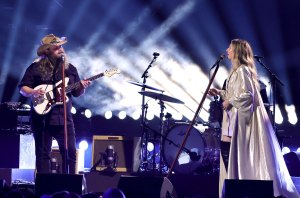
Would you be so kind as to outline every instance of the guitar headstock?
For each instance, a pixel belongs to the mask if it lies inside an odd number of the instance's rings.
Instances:
[[[122,72],[118,69],[116,68],[114,69],[109,69],[104,72],[104,76],[110,77],[115,74],[119,74]]]

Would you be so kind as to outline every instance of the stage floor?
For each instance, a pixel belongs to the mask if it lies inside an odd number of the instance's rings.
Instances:
[[[164,177],[149,173],[145,174],[134,174],[123,172],[110,173],[98,172],[87,172],[83,173],[83,194],[94,193],[100,194],[110,188],[121,188],[125,193],[130,195],[134,194],[144,195],[151,198],[159,194],[162,189],[166,189],[169,191],[175,191],[178,198],[188,197],[218,197],[218,174],[210,175],[172,175],[169,179],[172,185],[166,186],[163,184]],[[4,180],[8,185],[12,185],[34,189],[34,169],[0,169],[0,179]],[[300,193],[300,177],[292,177],[292,178],[297,189]],[[60,174],[64,178],[69,176],[67,175]],[[52,183],[49,180],[47,184]]]

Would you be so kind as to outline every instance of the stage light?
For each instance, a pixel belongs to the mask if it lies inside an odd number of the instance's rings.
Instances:
[[[147,121],[148,120],[150,120],[154,119],[154,115],[155,116],[153,113],[149,113],[149,111],[146,116]]]
[[[298,149],[297,147],[296,153],[299,154],[300,154],[300,146]]]
[[[283,118],[282,114],[278,105],[276,103],[275,108],[276,113],[275,116],[275,123],[280,124],[284,123],[283,122]]]
[[[138,120],[140,117],[140,112],[139,111],[135,111],[132,115],[132,117],[134,120]]]
[[[112,114],[113,116],[112,111],[106,111],[104,115],[106,119],[108,119],[112,118]]]
[[[295,110],[295,106],[293,105],[285,105],[285,108],[287,112],[288,117],[288,121],[292,124],[294,125],[296,124],[298,120]]]
[[[154,144],[152,142],[148,142],[147,145],[147,149],[150,153],[151,152],[154,150]]]
[[[58,143],[54,138],[52,141],[52,148],[59,148]]]
[[[77,111],[75,107],[72,106],[71,111],[72,114],[76,114]]]
[[[80,150],[84,150],[84,151],[88,148],[88,144],[86,140],[82,140],[79,144],[79,148]]]
[[[77,165],[78,171],[84,171],[85,153],[86,149],[87,151],[88,145],[88,144],[86,140],[82,140],[79,144],[78,157]]]
[[[87,108],[84,112],[84,114],[86,117],[87,118],[91,118],[92,114],[92,112],[88,109]]]
[[[126,118],[126,112],[124,111],[120,111],[118,115],[120,117],[118,118],[122,120]]]
[[[282,150],[282,154],[284,155],[290,152],[291,152],[289,148],[287,147],[283,147]]]

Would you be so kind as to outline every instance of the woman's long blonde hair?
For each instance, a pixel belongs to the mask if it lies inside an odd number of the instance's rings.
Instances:
[[[231,46],[233,51],[233,55],[232,64],[233,70],[236,70],[239,66],[244,65],[248,67],[252,75],[252,79],[253,79],[255,85],[258,89],[259,91],[260,86],[259,86],[257,70],[255,64],[254,60],[253,51],[250,45],[247,41],[240,39],[235,39],[231,41]]]

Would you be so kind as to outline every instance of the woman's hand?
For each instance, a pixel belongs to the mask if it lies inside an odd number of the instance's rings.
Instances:
[[[219,90],[215,88],[211,88],[210,90],[209,88],[208,94],[211,96],[215,96],[219,95],[220,91]]]
[[[227,100],[225,100],[222,105],[223,105],[223,109],[227,111],[231,109],[232,108],[232,104]]]

